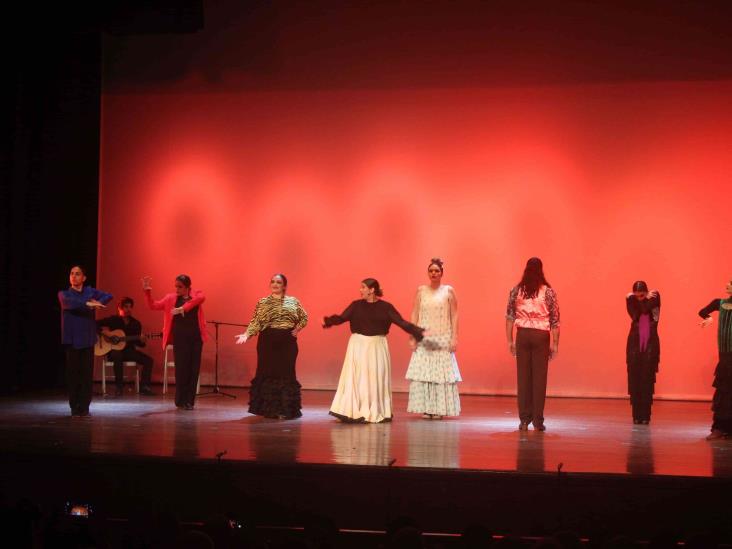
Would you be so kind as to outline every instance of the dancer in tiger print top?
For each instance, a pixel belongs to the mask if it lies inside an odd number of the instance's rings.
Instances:
[[[274,274],[270,282],[271,295],[259,300],[246,332],[237,336],[237,344],[245,343],[250,337],[258,334],[257,351],[257,368],[255,376],[251,382],[249,412],[255,415],[281,419],[293,419],[301,416],[301,386],[296,378],[295,365],[298,353],[297,334],[307,325],[308,317],[297,298],[286,295],[287,279],[284,274]]]

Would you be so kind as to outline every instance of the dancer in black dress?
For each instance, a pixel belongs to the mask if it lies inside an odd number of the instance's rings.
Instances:
[[[638,281],[633,284],[633,292],[626,296],[626,307],[632,322],[626,345],[626,357],[628,380],[628,388],[632,409],[633,420],[635,424],[648,424],[651,417],[651,409],[660,356],[660,343],[658,333],[658,324],[660,316],[661,299],[659,293],[655,290],[649,291],[646,282]]]
[[[713,412],[713,421],[710,434],[706,437],[708,441],[732,436],[732,279],[726,285],[727,298],[713,300],[705,307],[699,311],[699,315],[703,318],[702,325],[704,327],[712,323],[712,312],[719,311],[718,343],[719,361],[715,371],[713,385],[715,389],[712,408]]]

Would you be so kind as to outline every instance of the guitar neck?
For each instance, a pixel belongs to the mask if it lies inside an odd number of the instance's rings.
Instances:
[[[153,332],[155,333],[150,333],[131,336],[126,336],[122,339],[125,341],[131,341],[140,340],[141,338],[152,339],[156,338],[161,337],[161,334],[157,332]]]

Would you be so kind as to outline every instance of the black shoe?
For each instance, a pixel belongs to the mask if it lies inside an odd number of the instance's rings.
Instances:
[[[91,415],[89,411],[90,410],[83,410],[78,413],[79,418],[80,417],[90,417]]]
[[[155,394],[149,386],[144,386],[140,388],[140,394],[146,396],[154,396]]]
[[[518,428],[521,431],[528,431],[529,422],[521,421]]]
[[[534,427],[534,430],[543,432],[544,430],[545,432],[546,428],[543,422],[535,422],[533,423]]]
[[[184,410],[190,411],[194,409],[194,408],[193,404],[185,404],[183,407]]]

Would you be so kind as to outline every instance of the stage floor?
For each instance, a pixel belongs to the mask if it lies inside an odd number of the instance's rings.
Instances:
[[[327,414],[333,393],[328,391],[303,391],[303,418],[283,422],[252,416],[246,412],[247,390],[233,390],[236,400],[217,395],[198,398],[195,411],[179,411],[174,407],[172,395],[144,397],[129,394],[121,398],[94,397],[91,418],[71,418],[63,395],[0,399],[0,448],[4,452],[41,454],[58,452],[68,455],[104,454],[109,456],[198,458],[248,461],[271,464],[329,464],[524,472],[533,473],[561,471],[568,473],[659,475],[702,477],[732,477],[732,440],[705,442],[711,420],[710,403],[661,401],[654,404],[652,424],[645,426],[633,425],[627,400],[549,398],[546,407],[546,433],[517,431],[516,398],[502,397],[462,396],[463,414],[458,418],[430,421],[406,412],[407,394],[394,394],[395,421],[376,425],[342,424]]]

